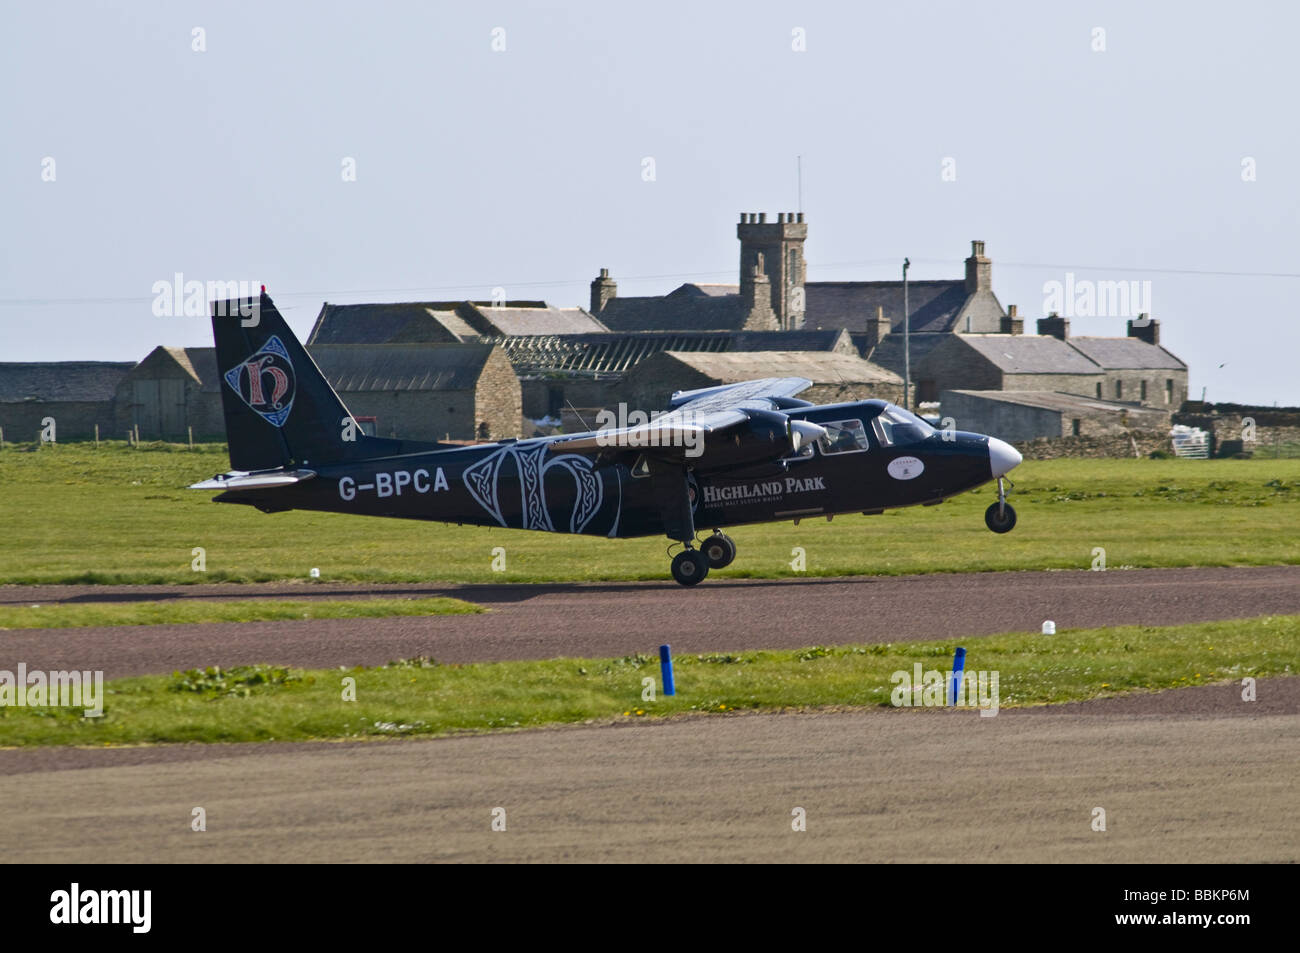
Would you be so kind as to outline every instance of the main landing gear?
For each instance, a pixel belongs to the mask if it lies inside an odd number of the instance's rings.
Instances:
[[[736,555],[736,544],[732,539],[719,531],[716,531],[701,544],[699,551],[691,548],[690,543],[685,543],[686,548],[674,557],[671,564],[671,572],[675,581],[684,586],[695,586],[707,576],[710,569],[722,569],[731,563]]]
[[[732,539],[719,531],[715,530],[714,534],[707,538],[700,547],[706,558],[711,569],[721,569],[731,564],[736,555],[736,544]]]
[[[995,533],[1003,534],[1012,530],[1016,524],[1016,513],[1012,506],[1006,502],[1006,494],[1003,477],[998,477],[998,501],[989,506],[985,514],[985,521],[988,528]]]
[[[709,569],[709,562],[703,552],[688,547],[674,557],[671,564],[671,572],[675,581],[684,586],[693,586],[699,583],[707,576]]]

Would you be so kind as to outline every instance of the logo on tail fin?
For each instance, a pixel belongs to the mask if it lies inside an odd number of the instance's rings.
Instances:
[[[278,336],[271,336],[261,349],[223,375],[226,382],[250,408],[275,427],[282,427],[289,415],[296,391],[296,376],[288,353]]]

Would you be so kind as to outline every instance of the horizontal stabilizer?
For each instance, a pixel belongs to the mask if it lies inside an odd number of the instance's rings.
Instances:
[[[255,490],[294,485],[316,477],[316,471],[299,469],[290,471],[276,470],[252,473],[245,471],[234,471],[224,474],[219,474],[210,479],[191,485],[191,489],[232,491],[239,490]]]

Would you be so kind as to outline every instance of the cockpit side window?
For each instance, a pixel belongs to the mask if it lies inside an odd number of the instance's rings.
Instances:
[[[861,419],[847,420],[821,423],[828,433],[819,442],[823,454],[828,455],[849,452],[861,452],[869,449],[869,441]]]

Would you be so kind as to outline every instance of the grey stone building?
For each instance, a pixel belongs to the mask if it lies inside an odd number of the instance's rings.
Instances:
[[[949,334],[935,344],[924,357],[913,365],[913,378],[917,382],[918,400],[935,400],[943,390],[1022,390],[1055,391],[1093,396],[1105,380],[1104,370],[1086,356],[1056,337],[1000,334]]]
[[[802,377],[813,381],[813,386],[798,396],[818,404],[878,398],[897,402],[901,399],[903,382],[897,375],[853,355],[839,353],[802,351],[728,352],[687,352],[663,351],[637,364],[627,375],[620,390],[621,397],[631,408],[647,412],[665,409],[673,391],[694,389],[767,377]]]
[[[604,268],[591,285],[590,312],[616,331],[665,330],[688,331],[719,330],[846,330],[865,357],[900,374],[903,368],[902,330],[904,289],[901,281],[808,281],[804,247],[808,227],[801,213],[780,213],[775,222],[767,222],[766,213],[744,213],[736,229],[740,245],[740,285],[686,283],[664,296],[618,298],[616,282]],[[1021,333],[1024,324],[1014,308],[1005,311],[992,289],[992,264],[981,241],[973,241],[963,279],[908,282],[910,349],[913,362],[923,356],[946,335],[954,333]]]
[[[116,433],[112,408],[115,388],[134,365],[130,362],[67,361],[63,362],[0,362],[0,425],[6,441],[35,441],[39,439],[43,418],[52,417],[55,422],[55,439],[60,440],[92,439],[98,425],[102,439],[125,438],[125,432]]]
[[[995,435],[1004,440],[1015,443],[1043,437],[1104,437],[1132,431],[1169,432],[1171,413],[1166,410],[1051,391],[944,390],[940,396],[943,416],[952,418],[957,429]]]
[[[310,354],[355,416],[374,418],[378,434],[418,440],[460,440],[518,438],[521,433],[521,393],[519,380],[503,350],[491,344],[471,343],[444,345],[327,345],[310,348]]]
[[[1050,317],[1039,323],[1103,369],[1105,379],[1095,397],[1126,401],[1177,411],[1188,398],[1188,368],[1184,362],[1159,345],[1159,321],[1128,322],[1128,337],[1069,337],[1069,320]]]
[[[454,440],[495,439],[520,436],[520,383],[504,352],[493,344],[455,344],[441,345],[317,345],[308,351],[350,411],[372,432],[416,440]],[[138,425],[141,439],[185,440],[190,427],[196,439],[225,437],[220,384],[214,349],[159,347],[121,378],[112,402],[116,430],[124,431]]]
[[[214,348],[158,346],[122,378],[114,393],[113,412],[118,436],[137,427],[141,440],[186,441],[192,429],[194,439],[224,439],[225,427],[218,386],[219,382]]]

